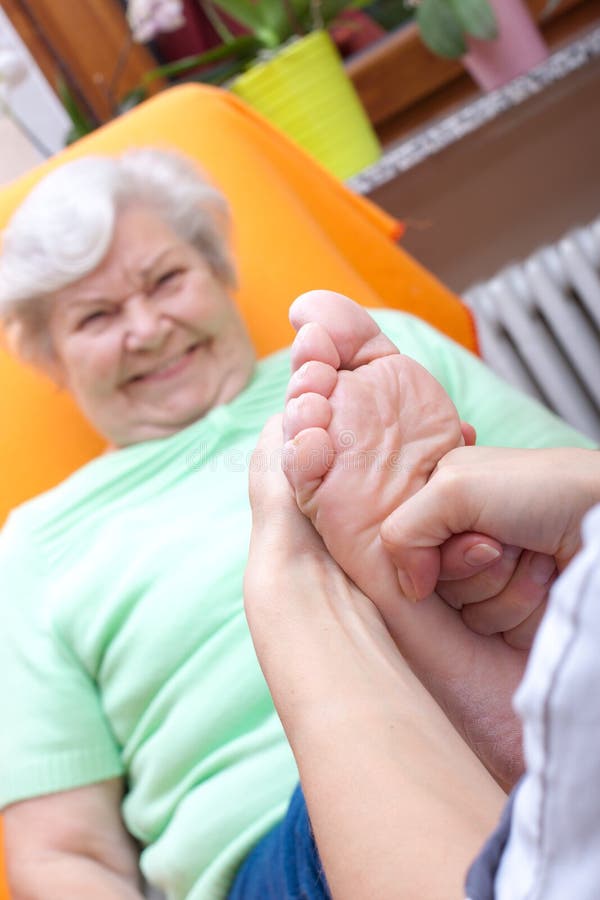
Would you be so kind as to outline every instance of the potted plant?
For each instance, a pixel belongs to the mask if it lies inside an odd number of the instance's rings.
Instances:
[[[449,58],[460,58],[476,82],[486,91],[492,90],[541,63],[548,55],[548,49],[523,0],[418,0],[416,18],[423,41],[434,53]]]
[[[224,84],[296,141],[340,178],[348,178],[379,158],[381,151],[373,130],[327,30],[327,26],[346,8],[362,5],[361,0],[198,0],[222,40],[221,45],[206,52],[167,64],[149,72],[132,99],[138,100],[152,78],[177,77],[193,72],[198,80],[218,84]],[[159,8],[173,16],[163,15],[160,22],[168,27],[179,27],[181,23],[174,0],[130,0],[129,19],[135,37],[146,39],[152,34],[152,23],[159,24]],[[243,26],[247,34],[232,34],[228,22],[232,20]],[[132,11],[146,10],[146,17],[134,16]]]

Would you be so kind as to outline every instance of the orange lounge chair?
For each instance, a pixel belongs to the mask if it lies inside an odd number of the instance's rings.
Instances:
[[[293,334],[287,320],[288,305],[300,292],[317,287],[338,290],[369,306],[390,306],[420,316],[470,349],[476,350],[476,337],[469,311],[461,302],[395,244],[402,230],[399,223],[364,199],[354,194],[234,96],[216,88],[188,85],[166,91],[69,148],[14,183],[0,189],[0,229],[28,191],[47,171],[63,162],[85,154],[111,154],[140,144],[174,147],[197,159],[211,179],[223,190],[230,203],[234,225],[233,240],[241,284],[237,297],[260,356],[289,344]],[[13,506],[53,486],[102,450],[104,443],[69,400],[43,377],[0,350],[0,419],[2,423],[0,469],[4,474],[0,491],[0,524]],[[0,885],[0,900],[8,897]]]

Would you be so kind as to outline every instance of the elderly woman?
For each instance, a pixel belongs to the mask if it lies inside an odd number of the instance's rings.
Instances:
[[[255,364],[253,351],[231,296],[235,278],[224,235],[226,215],[223,201],[187,161],[167,152],[131,151],[119,159],[89,158],[66,165],[39,183],[14,216],[4,235],[0,271],[0,307],[5,330],[17,351],[73,394],[84,414],[117,452],[108,452],[47,493],[12,514],[0,540],[1,683],[5,686],[0,751],[0,806],[4,808],[9,875],[16,898],[140,897],[138,869],[170,898],[219,898],[228,896],[243,858],[281,821],[299,775],[257,662],[243,613],[242,582],[250,528],[246,465],[265,419],[282,408],[290,369],[287,351]],[[572,430],[498,381],[478,361],[422,323],[398,313],[382,312],[376,318],[389,335],[439,379],[484,443],[530,446],[586,444]]]

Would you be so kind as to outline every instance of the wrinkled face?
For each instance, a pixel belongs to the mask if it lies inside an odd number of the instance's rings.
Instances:
[[[58,362],[58,375],[96,429],[118,447],[171,435],[197,420],[214,407],[232,399],[243,389],[251,374],[255,360],[251,344],[228,291],[213,274],[199,252],[180,238],[152,210],[134,205],[118,215],[113,241],[106,257],[93,272],[52,296],[49,330]]]

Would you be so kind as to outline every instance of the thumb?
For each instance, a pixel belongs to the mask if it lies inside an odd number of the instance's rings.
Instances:
[[[380,532],[382,541],[397,568],[400,585],[405,595],[415,600],[423,599],[433,591],[440,577],[443,558],[441,547],[452,536],[473,530],[476,515],[472,514],[463,494],[460,503],[456,503],[454,478],[434,478],[391,513],[382,524]]]

